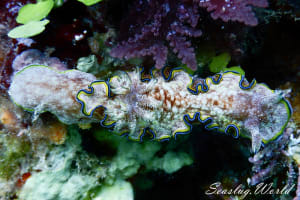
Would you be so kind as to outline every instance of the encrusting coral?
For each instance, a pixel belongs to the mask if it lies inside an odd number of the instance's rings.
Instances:
[[[263,7],[269,6],[266,0],[185,0],[173,1],[167,0],[151,1],[143,1],[137,0],[134,4],[128,18],[121,23],[120,31],[122,34],[122,41],[110,51],[113,57],[129,59],[136,57],[152,56],[157,69],[161,69],[164,65],[167,59],[168,51],[168,45],[182,62],[195,71],[197,66],[194,49],[191,45],[189,38],[194,38],[202,35],[202,31],[197,28],[200,17],[200,8],[205,8],[210,12],[213,19],[221,18],[225,22],[230,20],[242,22],[252,26],[257,25],[258,22],[250,6]],[[129,36],[124,38],[124,34]]]
[[[14,104],[7,98],[0,96],[0,122],[1,130],[6,134],[14,135],[19,137],[25,135],[30,135],[32,141],[40,140],[42,139],[47,139],[56,144],[61,144],[66,140],[67,132],[66,125],[60,122],[54,117],[50,115],[38,118],[32,121],[30,114],[25,112]]]
[[[163,153],[163,158],[158,157],[156,153],[161,151],[163,144],[156,142],[150,142],[138,143],[110,134],[104,128],[93,132],[95,139],[99,141],[99,148],[109,147],[115,154],[106,154],[103,152],[97,156],[85,151],[83,142],[84,138],[80,135],[76,126],[69,126],[68,131],[68,138],[63,145],[48,147],[43,146],[38,153],[40,155],[37,163],[32,167],[33,171],[22,187],[19,195],[20,199],[28,200],[35,199],[63,199],[67,200],[82,199],[121,199],[128,200],[133,199],[133,188],[130,182],[124,181],[139,174],[160,169],[168,173],[172,173],[178,170],[184,166],[192,164],[193,160],[189,154],[177,150],[176,153],[171,150],[167,153]],[[163,167],[156,164],[163,163]],[[175,144],[173,148],[179,147]]]
[[[252,170],[254,173],[249,182],[250,185],[255,185],[266,180],[268,178],[277,173],[288,165],[289,161],[287,156],[283,153],[289,144],[290,140],[289,138],[292,134],[292,128],[286,128],[280,140],[271,143],[248,160],[253,164]],[[288,182],[291,183],[290,179]]]
[[[127,134],[130,139],[137,140],[142,140],[146,133],[150,134],[157,140],[163,140],[190,132],[193,122],[203,122],[206,128],[232,135],[237,138],[240,134],[252,138],[252,148],[255,152],[260,149],[261,142],[266,143],[275,139],[282,133],[290,118],[292,110],[281,92],[272,90],[263,84],[257,84],[255,80],[250,83],[240,74],[236,72],[227,72],[203,79],[192,77],[182,70],[165,68],[160,71],[154,70],[148,75],[141,69],[131,72],[120,72],[107,81],[96,81],[94,77],[83,72],[74,70],[60,72],[44,66],[29,66],[16,74],[9,89],[9,93],[14,102],[26,109],[38,113],[49,111],[56,115],[60,120],[67,124],[100,121],[101,125],[111,128],[120,135]],[[88,87],[88,82],[92,82]]]

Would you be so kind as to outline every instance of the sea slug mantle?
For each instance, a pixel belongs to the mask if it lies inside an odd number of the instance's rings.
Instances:
[[[260,148],[261,142],[266,143],[275,139],[281,135],[291,116],[292,110],[280,91],[273,91],[264,84],[259,84],[254,80],[250,83],[239,73],[230,71],[203,79],[193,77],[182,70],[165,68],[161,70],[153,70],[150,74],[146,74],[142,68],[129,72],[120,72],[106,81],[92,80],[89,86],[85,85],[87,81],[95,78],[88,74],[74,70],[63,72],[59,72],[44,66],[30,66],[16,74],[9,90],[9,94],[15,103],[25,108],[33,111],[37,109],[54,113],[60,120],[66,123],[74,123],[87,122],[89,118],[91,122],[100,121],[101,125],[111,128],[115,132],[121,135],[126,134],[133,140],[142,140],[145,134],[149,133],[157,140],[165,140],[183,134],[189,133],[192,127],[191,122],[203,122],[206,128],[225,133],[236,137],[240,135],[252,138],[252,148],[255,152]],[[43,102],[44,96],[53,90],[49,86],[55,83],[49,82],[47,76],[51,74],[52,78],[57,76],[55,84],[56,89],[53,93],[52,101]],[[63,93],[68,94],[69,101],[64,101]],[[78,80],[70,79],[72,73],[77,75]],[[81,103],[81,113],[70,108],[80,108]],[[67,102],[75,105],[68,105],[68,110],[64,110]],[[68,114],[72,116],[72,120],[67,119]],[[35,88],[36,92],[31,92],[30,88]],[[78,91],[77,95],[73,96],[76,89]],[[77,81],[82,89],[78,89]],[[73,102],[74,98],[79,102]],[[28,88],[23,90],[19,88]],[[60,111],[54,110],[59,108]]]

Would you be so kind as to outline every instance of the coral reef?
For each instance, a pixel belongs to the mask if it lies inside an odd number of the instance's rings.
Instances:
[[[102,126],[113,127],[114,132],[120,135],[127,134],[130,139],[141,140],[146,133],[152,134],[154,139],[163,140],[190,132],[191,128],[191,122],[198,121],[204,123],[206,128],[226,133],[238,138],[240,134],[251,138],[253,152],[259,150],[261,142],[266,143],[277,138],[283,131],[291,115],[291,109],[288,102],[284,98],[282,93],[273,91],[263,84],[256,84],[255,80],[250,83],[246,81],[245,77],[235,72],[227,72],[205,79],[193,78],[185,72],[180,70],[170,70],[166,68],[160,72],[156,71],[151,72],[153,78],[151,79],[142,71],[137,70],[133,72],[121,72],[107,81],[95,81],[93,77],[83,72],[73,70],[69,71],[59,72],[43,66],[29,66],[15,75],[9,93],[14,102],[25,109],[39,113],[43,111],[50,111],[62,121],[69,124],[74,123],[100,121]],[[79,91],[76,97],[79,102],[75,102],[75,90]],[[89,80],[94,81],[89,85],[89,90],[86,90]],[[34,88],[44,89],[32,92]],[[22,88],[25,82],[27,91]],[[49,98],[50,93],[56,94]]]
[[[43,138],[48,140],[56,144],[64,143],[67,133],[66,126],[60,122],[53,116],[46,115],[37,119],[33,121],[31,120],[31,116],[15,105],[10,101],[6,98],[0,96],[0,126],[2,126],[2,131],[6,133],[10,133],[11,135],[20,137],[24,135],[31,135],[31,139],[34,141],[39,140]]]
[[[131,184],[123,180],[118,180],[113,184],[115,185],[107,186],[103,186],[100,191],[96,194],[95,195],[94,199],[97,200],[107,199],[112,200],[133,200],[134,198],[133,190]]]
[[[12,39],[7,36],[8,31],[18,24],[15,20],[16,16],[17,18],[18,10],[25,4],[33,2],[32,0],[4,0],[0,2],[0,92],[3,93],[9,88],[10,82],[10,77],[13,71],[11,65],[13,60],[18,53],[23,50],[31,46],[34,40],[28,38],[26,39],[23,38],[15,40]]]
[[[128,18],[123,23],[119,32],[128,33],[128,38],[124,40],[124,33],[122,36],[123,41],[111,50],[111,55],[115,57],[128,59],[136,57],[152,56],[155,62],[155,67],[160,70],[166,62],[168,53],[168,45],[181,61],[193,70],[197,70],[197,64],[194,49],[191,45],[189,38],[196,38],[202,35],[202,31],[197,28],[198,22],[200,18],[200,8],[205,7],[210,13],[212,10],[211,16],[215,19],[220,18],[226,22],[229,20],[244,22],[245,24],[254,26],[258,23],[250,6],[265,7],[268,5],[266,0],[220,0],[182,1],[184,0],[176,1],[163,0],[153,1],[135,1],[133,8],[130,13]]]
[[[72,200],[83,199],[140,200],[183,199],[196,200],[200,199],[225,200],[232,199],[259,200],[264,199],[283,200],[300,200],[300,92],[299,88],[300,72],[299,2],[292,0],[152,0],[63,1],[1,0],[0,8],[0,199],[61,199]],[[34,20],[50,21],[42,33],[30,38],[9,38],[8,33],[24,21],[24,13]],[[51,4],[51,12],[35,11],[31,4]],[[214,184],[219,182],[218,193],[209,195],[205,192]],[[265,194],[255,194],[255,190],[263,185]],[[28,32],[19,30],[19,36],[28,36]],[[25,5],[30,4],[25,12],[19,9]],[[92,6],[83,5],[91,2],[97,3]],[[235,190],[244,191],[237,194]],[[280,194],[275,192],[285,190]]]
[[[19,170],[21,170],[21,166],[24,162],[27,155],[30,155],[31,146],[28,140],[29,139],[24,136],[23,136],[17,139],[13,136],[6,135],[2,133],[1,133],[0,137],[1,153],[0,175],[0,179],[4,179],[7,180],[14,176],[18,175]]]
[[[105,166],[107,164],[106,171],[106,175],[105,182],[109,184],[113,183],[117,177],[119,178],[126,179],[136,174],[141,170],[145,171],[145,172],[161,170],[167,173],[173,173],[185,166],[193,164],[193,159],[191,155],[183,150],[186,148],[179,149],[181,150],[176,149],[179,144],[168,144],[169,150],[161,156],[157,156],[164,151],[160,152],[164,147],[161,143],[148,141],[143,143],[137,143],[133,141],[130,141],[125,138],[121,138],[108,132],[104,130],[99,130],[94,133],[95,138],[102,143],[110,144],[111,147],[116,150],[115,156],[108,162],[103,160]]]
[[[290,139],[289,141],[288,148],[285,154],[287,157],[288,155],[290,159],[288,163],[291,165],[292,165],[291,162],[292,159],[297,166],[298,172],[298,174],[297,175],[293,167],[291,166],[289,172],[290,172],[289,174],[291,178],[290,179],[298,176],[297,181],[296,195],[295,196],[293,200],[299,200],[300,198],[300,140],[299,135],[300,131],[299,126],[296,125],[296,133],[290,135]],[[290,184],[294,183],[290,180],[289,183]],[[297,120],[296,122],[298,122]]]
[[[112,38],[115,38],[116,33],[115,33],[114,29],[110,28],[106,33],[96,33],[91,37],[88,40],[91,51],[94,55],[95,59],[96,62],[96,57],[99,64],[96,66],[94,65],[92,73],[101,73],[105,74],[109,73],[112,68],[117,67],[124,66],[125,62],[119,59],[110,56],[110,53],[112,45]],[[79,63],[80,65],[80,60],[78,60],[78,65]],[[84,62],[82,62],[82,65],[84,65]],[[78,66],[77,64],[77,68],[80,70]]]
[[[187,153],[181,152],[177,153],[173,152],[169,151],[171,152],[167,152],[162,158],[156,158],[147,163],[147,167],[155,170],[159,169],[163,169],[166,173],[171,174],[177,171],[183,167],[183,166],[192,164],[193,162],[192,158]]]
[[[100,67],[97,61],[97,59],[95,55],[91,55],[87,57],[82,57],[79,59],[78,60],[76,68],[81,71],[93,74],[97,74],[99,70]]]
[[[284,151],[286,150],[288,146],[290,141],[289,138],[291,136],[293,129],[291,128],[287,128],[286,130],[280,139],[280,140],[271,143],[261,151],[254,155],[253,157],[249,158],[249,160],[253,165],[252,170],[254,171],[254,175],[251,178],[250,183],[251,185],[255,185],[259,183],[264,181],[271,176],[272,176],[277,173],[288,165],[288,157],[286,156]],[[293,181],[289,181],[290,183]]]
[[[300,149],[299,128],[294,122],[290,122],[284,132],[280,140],[274,141],[270,143],[262,150],[257,153],[252,157],[249,158],[249,160],[253,165],[252,170],[254,173],[250,179],[249,177],[248,183],[253,186],[263,183],[271,178],[278,179],[280,173],[285,172],[284,177],[280,177],[283,181],[280,183],[276,183],[277,187],[280,187],[281,184],[286,184],[281,188],[285,188],[289,190],[289,192],[297,190],[294,199],[295,200],[299,200],[300,192],[299,188],[300,184],[299,179],[299,169],[300,154],[299,156]],[[287,194],[282,193],[282,197],[285,196],[284,198],[289,199],[291,194],[285,193]],[[298,178],[297,184],[295,183]],[[275,184],[274,182],[271,184]]]
[[[22,199],[56,199],[54,198],[63,199],[83,199],[88,195],[87,191],[97,186],[97,174],[93,171],[86,171],[85,169],[90,165],[96,165],[97,161],[94,157],[85,160],[85,165],[77,163],[80,161],[80,157],[87,159],[87,155],[81,151],[80,142],[81,144],[81,138],[77,131],[73,129],[69,129],[69,137],[65,144],[55,148],[44,147],[44,150],[40,150],[39,154],[39,159],[33,168],[32,175],[27,180],[21,190],[19,197]],[[72,173],[72,162],[77,164],[81,171],[76,173]],[[75,154],[80,154],[79,157],[75,158]],[[89,175],[93,173],[93,176]]]
[[[40,152],[40,156],[38,161],[33,168],[34,170],[31,175],[26,181],[21,189],[19,198],[24,199],[54,199],[56,198],[69,200],[90,198],[95,199],[100,199],[104,198],[113,199],[119,199],[123,198],[127,200],[133,199],[133,190],[131,184],[125,180],[137,174],[145,165],[147,171],[151,171],[159,169],[175,172],[184,166],[192,164],[192,159],[190,155],[180,151],[178,153],[184,155],[189,161],[188,163],[184,160],[170,166],[166,169],[162,167],[147,164],[149,161],[161,159],[154,155],[162,149],[162,144],[150,142],[141,144],[130,141],[111,134],[103,130],[99,130],[95,133],[95,139],[104,144],[108,145],[117,152],[111,155],[102,153],[97,157],[91,155],[83,149],[83,139],[74,126],[69,128],[69,137],[64,144],[56,147],[49,147]],[[171,161],[178,159],[174,152],[170,151],[174,156],[167,156]],[[123,191],[115,193],[119,188]],[[105,145],[100,145],[101,149]]]

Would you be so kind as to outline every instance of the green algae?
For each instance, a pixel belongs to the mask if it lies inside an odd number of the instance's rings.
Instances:
[[[209,68],[211,72],[216,73],[217,73],[224,70],[227,66],[229,62],[231,59],[231,57],[229,53],[225,52],[223,53],[222,53],[216,56],[212,57],[212,59],[209,65]]]
[[[24,157],[30,152],[31,148],[30,142],[24,137],[18,137],[10,135],[8,135],[4,133],[0,133],[0,156],[1,160],[0,165],[0,178],[6,179],[7,180],[11,178],[12,176],[17,174],[19,170]]]
[[[11,30],[8,34],[9,37],[14,38],[26,38],[34,36],[39,34],[45,30],[45,26],[49,23],[49,20],[45,19],[46,20],[38,21],[31,21],[23,25],[18,26]]]
[[[26,24],[33,21],[39,21],[46,17],[50,12],[52,9],[54,5],[54,4],[53,0],[44,0],[46,1],[42,1],[35,3],[37,4],[27,4],[20,9],[17,16],[16,21],[21,24]]]
[[[77,1],[81,2],[87,6],[90,6],[102,1],[103,0],[79,0]]]

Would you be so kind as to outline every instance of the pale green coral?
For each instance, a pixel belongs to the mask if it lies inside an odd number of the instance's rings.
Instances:
[[[183,166],[190,165],[194,162],[193,161],[190,155],[184,152],[174,153],[176,152],[168,152],[161,158],[156,158],[152,160],[149,161],[147,167],[151,169],[161,169],[170,174],[175,172],[182,168]]]
[[[90,176],[85,176],[78,174],[71,174],[71,171],[62,169],[64,170],[52,172],[53,171],[48,171],[37,173],[28,179],[22,190],[20,194],[20,199],[29,200],[34,199],[53,200],[57,199],[64,200],[70,200],[81,199],[86,198],[90,189],[97,185],[97,178]]]
[[[87,57],[82,57],[78,59],[77,63],[77,67],[76,68],[81,71],[90,73],[95,74],[97,74],[99,69],[100,69],[100,67],[97,61],[97,59],[95,55],[91,55]]]
[[[92,156],[88,156],[85,151],[82,150],[81,146],[81,138],[76,129],[71,128],[69,131],[69,137],[67,141],[64,145],[54,147],[46,150],[45,155],[41,154],[39,163],[33,168],[37,170],[42,170],[42,172],[38,172],[34,174],[27,180],[20,193],[20,198],[25,200],[36,199],[43,199],[48,200],[52,199],[71,200],[87,198],[91,189],[99,185],[98,180],[100,176],[97,172],[97,159]],[[92,169],[88,168],[92,166]]]
[[[141,166],[145,167],[145,172],[159,169],[163,170],[167,173],[172,173],[178,170],[185,165],[192,164],[191,156],[186,153],[181,152],[175,153],[171,151],[161,158],[156,157],[156,153],[162,149],[162,144],[158,142],[151,142],[137,143],[112,134],[104,130],[99,130],[94,132],[95,139],[99,140],[100,144],[97,148],[103,148],[102,144],[108,145],[115,151],[115,155],[101,155],[97,156],[87,153],[82,147],[80,135],[75,127],[70,127],[68,132],[69,136],[65,144],[58,146],[53,146],[48,149],[41,150],[39,163],[33,167],[36,171],[41,169],[41,172],[36,172],[27,180],[20,193],[20,198],[25,200],[34,199],[52,200],[57,199],[67,200],[86,199],[95,199],[99,200],[114,199],[130,200],[133,199],[133,193],[131,185],[124,180],[140,173]]]
[[[133,200],[134,198],[133,189],[130,183],[123,180],[116,180],[114,184],[112,185],[107,186],[103,186],[100,190],[93,198],[95,200]]]
[[[146,141],[142,143],[139,143],[132,141],[127,140],[127,138],[121,138],[118,136],[107,132],[107,131],[102,130],[95,133],[95,137],[99,140],[110,144],[116,149],[117,153],[108,164],[106,181],[111,184],[115,181],[113,180],[117,177],[124,179],[136,175],[141,166],[145,166],[148,171],[161,169],[168,173],[172,173],[178,170],[183,166],[192,164],[193,161],[191,156],[189,154],[181,152],[178,153],[170,152],[166,154],[162,158],[158,158],[156,154],[162,147],[161,143],[154,141]]]

